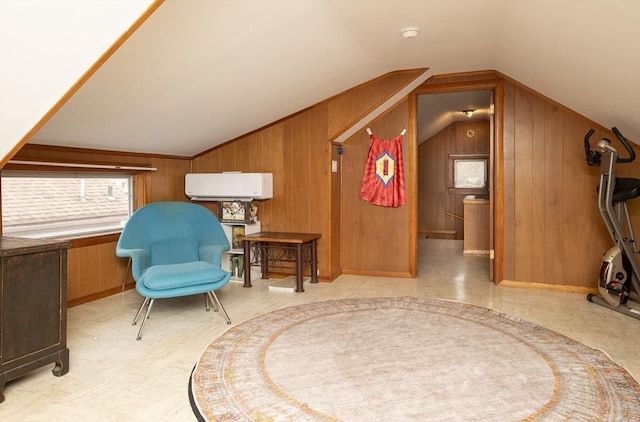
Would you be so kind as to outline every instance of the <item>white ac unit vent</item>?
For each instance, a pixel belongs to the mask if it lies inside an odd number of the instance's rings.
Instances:
[[[200,201],[242,200],[247,201],[263,199],[268,199],[273,197],[273,177],[272,173],[254,173],[225,172],[221,173],[190,173],[185,176],[185,194],[193,200]]]

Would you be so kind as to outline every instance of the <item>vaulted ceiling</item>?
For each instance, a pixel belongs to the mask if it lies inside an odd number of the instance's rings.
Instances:
[[[112,150],[192,156],[286,116],[354,86],[396,69],[429,68],[432,74],[495,69],[603,125],[616,126],[630,139],[640,141],[640,0],[583,1],[574,0],[166,0],[110,58],[31,139],[31,143]],[[418,38],[404,40],[400,31],[407,27],[419,27]]]

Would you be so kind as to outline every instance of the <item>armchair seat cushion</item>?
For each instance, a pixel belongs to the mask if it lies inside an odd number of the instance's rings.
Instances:
[[[146,288],[152,290],[163,290],[181,288],[214,283],[222,280],[230,274],[219,267],[204,261],[196,261],[184,263],[164,265],[155,265],[148,268],[142,275],[138,282],[143,283]]]

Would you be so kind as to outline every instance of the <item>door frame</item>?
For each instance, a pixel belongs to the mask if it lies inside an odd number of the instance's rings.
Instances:
[[[503,215],[504,211],[503,202],[504,195],[503,180],[504,175],[503,160],[503,81],[499,78],[491,78],[467,81],[468,75],[461,75],[459,83],[455,81],[456,77],[448,77],[449,81],[454,80],[454,82],[437,82],[438,78],[431,77],[409,95],[409,117],[412,136],[410,137],[409,182],[413,200],[410,212],[409,225],[409,238],[411,255],[410,260],[410,273],[417,276],[418,220],[417,181],[417,95],[424,95],[471,91],[490,91],[495,112],[490,117],[490,147],[489,170],[491,175],[489,187],[490,219],[490,244],[489,279],[497,285],[502,281],[503,271],[503,250],[504,238]]]

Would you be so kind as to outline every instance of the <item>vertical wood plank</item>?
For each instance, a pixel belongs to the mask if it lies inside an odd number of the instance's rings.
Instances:
[[[545,235],[546,220],[547,212],[545,187],[548,176],[545,158],[545,126],[545,103],[543,99],[537,96],[533,96],[531,106],[532,127],[531,164],[531,195],[530,199],[532,211],[531,232],[531,256],[530,260],[532,265],[531,274],[532,280],[544,280],[544,270],[547,264],[546,244],[549,243]]]
[[[545,257],[544,267],[538,267],[544,272],[541,278],[542,282],[552,283],[556,282],[559,275],[563,274],[563,264],[568,258],[565,254],[565,249],[564,245],[566,241],[565,224],[568,217],[564,199],[564,175],[563,164],[564,160],[563,151],[563,115],[556,105],[545,104],[545,130],[543,150],[544,176],[544,194],[545,214],[543,230]]]
[[[337,172],[332,173],[330,190],[331,190],[331,230],[330,255],[331,259],[330,272],[332,278],[336,277],[342,273],[342,240],[343,236],[342,229],[342,177],[344,164],[342,159],[342,155],[338,153],[338,147],[331,147],[331,159],[336,161],[338,165]]]
[[[503,217],[502,226],[504,231],[503,242],[503,279],[510,280],[516,280],[515,265],[515,252],[516,247],[515,236],[516,223],[515,212],[515,110],[515,86],[511,83],[505,83],[503,94],[504,105],[503,112],[503,181],[498,180],[497,183],[502,183],[503,201]]]
[[[268,155],[270,162],[262,162],[265,164],[264,171],[273,173],[273,185],[274,193],[273,198],[263,203],[262,207],[266,209],[266,213],[259,217],[264,231],[272,231],[285,230],[278,228],[280,218],[286,211],[286,202],[282,199],[286,197],[285,185],[286,178],[285,165],[286,161],[285,154],[285,126],[283,122],[264,130],[263,142],[265,143],[264,149],[268,151]]]
[[[517,163],[515,167],[515,217],[516,221],[515,230],[515,243],[517,247],[515,252],[516,266],[516,271],[515,275],[517,280],[534,281],[533,269],[533,170],[533,96],[529,92],[525,92],[521,89],[516,89],[515,98],[515,108],[516,112],[515,125],[515,159]]]

